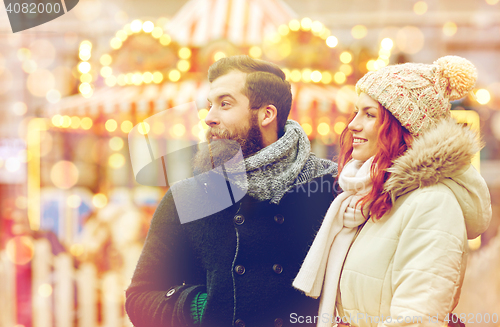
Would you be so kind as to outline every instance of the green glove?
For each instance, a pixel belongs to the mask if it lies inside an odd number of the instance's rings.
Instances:
[[[201,292],[196,295],[195,296],[192,301],[190,306],[190,310],[191,318],[193,319],[194,325],[200,325],[201,323],[203,313],[206,305],[207,293],[203,293]]]

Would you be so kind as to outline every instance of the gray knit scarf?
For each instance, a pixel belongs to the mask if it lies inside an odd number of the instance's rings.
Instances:
[[[235,183],[241,187],[247,188],[247,193],[254,198],[260,201],[269,200],[271,203],[278,204],[287,191],[296,186],[307,183],[313,179],[328,174],[337,175],[337,165],[329,160],[317,158],[311,151],[311,146],[306,134],[298,123],[289,119],[285,125],[284,129],[285,133],[277,141],[244,160],[246,171],[246,181],[236,180]]]

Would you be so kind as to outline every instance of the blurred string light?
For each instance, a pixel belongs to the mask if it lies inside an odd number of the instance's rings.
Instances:
[[[367,28],[363,25],[355,25],[351,30],[351,35],[356,39],[360,39],[364,38],[367,34]]]
[[[366,65],[367,70],[372,71],[378,70],[379,69],[388,65],[390,61],[391,51],[393,49],[394,45],[394,41],[390,38],[385,38],[381,41],[380,45],[379,56],[378,58],[369,60]]]
[[[78,65],[78,70],[81,74],[80,79],[81,84],[79,86],[79,91],[84,97],[89,98],[93,93],[93,88],[91,84],[92,78],[90,74],[91,68],[91,64],[87,61],[91,58],[92,48],[92,44],[89,40],[85,40],[80,43],[79,50],[79,57],[81,61]]]
[[[183,74],[191,69],[191,49],[184,47],[178,50],[178,62],[175,64],[177,69],[171,70],[168,75],[164,75],[160,72],[130,72],[117,75],[113,75],[113,70],[111,66],[113,59],[109,53],[106,53],[101,56],[99,61],[102,66],[100,70],[100,74],[104,79],[106,85],[112,87],[118,84],[119,86],[132,85],[153,84],[151,83],[160,84],[166,76],[170,81],[175,82],[179,81]],[[171,42],[171,37],[165,33],[161,26],[157,26],[151,21],[142,21],[137,19],[125,25],[122,30],[117,31],[114,37],[110,41],[110,45],[113,50],[117,50],[121,48],[130,35],[142,33],[149,34],[163,46],[168,46]],[[88,87],[85,86],[84,90],[89,91]]]
[[[450,21],[451,22],[446,22],[443,26],[443,34],[445,34],[447,36],[452,36],[456,34],[457,30],[458,29],[456,24],[455,23]]]
[[[414,13],[418,15],[422,15],[426,13],[428,8],[427,3],[424,1],[419,1],[414,4],[413,9]]]
[[[491,96],[489,91],[485,89],[478,89],[475,94],[477,102],[483,105],[484,105],[490,102],[491,98]]]

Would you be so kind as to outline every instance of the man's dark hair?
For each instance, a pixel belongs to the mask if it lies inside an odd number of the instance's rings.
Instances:
[[[277,109],[277,116],[278,134],[282,133],[291,108],[292,98],[290,83],[286,81],[284,72],[275,64],[261,60],[254,59],[245,55],[222,58],[211,65],[208,71],[208,77],[210,84],[219,77],[225,75],[234,70],[238,70],[247,74],[246,82],[242,92],[248,98],[251,109],[258,109],[265,105],[274,105]]]

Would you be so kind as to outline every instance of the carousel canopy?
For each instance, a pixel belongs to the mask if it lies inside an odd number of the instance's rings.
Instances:
[[[281,0],[191,0],[170,20],[166,27],[167,32],[180,44],[190,46],[202,46],[214,40],[225,39],[238,46],[262,44],[264,36],[277,31],[278,25],[287,24],[292,19],[297,17],[296,13]]]

